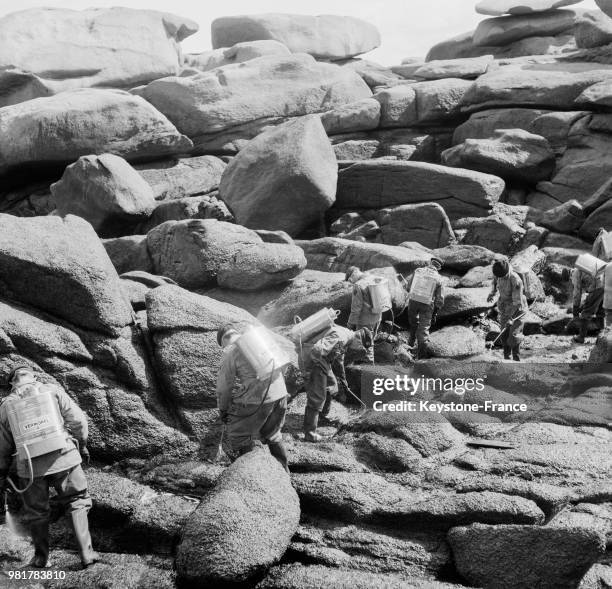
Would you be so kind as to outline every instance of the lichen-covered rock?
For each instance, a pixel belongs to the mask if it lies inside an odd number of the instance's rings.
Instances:
[[[484,337],[476,333],[471,329],[461,326],[449,326],[436,331],[431,334],[428,346],[429,353],[435,357],[458,358],[480,354],[485,352],[485,344]]]
[[[473,584],[485,587],[508,589],[540,587],[550,589],[561,587],[575,587],[590,567],[605,550],[605,542],[600,535],[590,530],[516,525],[493,526],[477,524],[469,527],[455,528],[449,532],[448,537],[458,571]]]
[[[221,476],[216,485],[189,519],[184,527],[182,540],[177,550],[177,568],[179,579],[191,586],[248,581],[280,560],[297,528],[300,517],[300,504],[296,493],[287,474],[266,449],[262,448],[250,452],[236,460]]]

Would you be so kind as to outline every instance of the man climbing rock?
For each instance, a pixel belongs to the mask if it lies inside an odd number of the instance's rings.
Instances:
[[[579,333],[572,339],[577,343],[583,344],[588,333],[589,323],[597,314],[602,304],[604,296],[603,270],[595,274],[586,271],[576,266],[571,273],[572,293],[572,311],[574,318],[579,319]],[[586,296],[583,303],[582,301],[584,293]]]
[[[508,360],[512,357],[513,361],[520,361],[520,346],[523,340],[523,331],[525,322],[524,317],[528,309],[528,304],[524,292],[523,281],[510,265],[509,261],[504,258],[495,261],[492,269],[494,277],[492,289],[487,299],[491,303],[499,291],[499,297],[497,303],[498,319],[502,332],[500,338],[503,348],[504,358]]]
[[[339,392],[339,383],[346,393],[350,391],[346,378],[344,363],[345,354],[348,348],[356,348],[365,349],[368,353],[373,344],[371,330],[366,327],[360,329],[355,332],[334,324],[327,331],[320,333],[311,340],[312,347],[309,353],[309,359],[310,371],[307,392],[307,403],[305,411],[303,429],[306,442],[319,442],[322,438],[316,431],[318,426],[319,416],[326,417],[329,412],[332,398]]]
[[[442,267],[442,261],[434,256],[427,267],[418,268],[406,283],[409,299],[407,309],[410,330],[409,345],[413,348],[418,342],[418,357],[425,358],[428,354],[429,335],[431,327],[435,322],[438,312],[444,304],[444,295],[442,279],[439,273]]]
[[[369,291],[369,287],[371,283],[371,278],[356,267],[352,266],[346,271],[345,280],[353,284],[351,307],[350,314],[347,325],[349,329],[358,330],[358,329],[367,328],[375,334],[381,322],[382,312],[374,309]],[[374,348],[370,346],[366,358],[368,362],[374,363]]]
[[[28,566],[40,568],[49,567],[49,523],[50,519],[49,488],[53,487],[57,495],[56,500],[70,516],[83,567],[87,567],[98,560],[98,554],[93,551],[88,524],[88,512],[92,504],[88,494],[86,477],[81,466],[81,455],[89,462],[89,453],[86,446],[88,433],[86,416],[71,398],[58,386],[38,382],[35,373],[26,365],[13,370],[9,378],[12,389],[0,406],[0,488],[5,489],[8,482],[22,496],[26,519],[34,546],[34,555]],[[8,476],[13,454],[17,449],[16,468],[19,480],[16,485]]]
[[[281,367],[272,371],[268,379],[259,379],[255,370],[236,344],[242,334],[236,325],[228,324],[219,329],[217,333],[217,342],[225,350],[217,378],[216,394],[221,419],[225,425],[228,439],[235,458],[252,450],[258,442],[267,444],[271,453],[288,473],[288,459],[281,432],[285,419],[288,395]],[[240,385],[235,388],[236,379]]]

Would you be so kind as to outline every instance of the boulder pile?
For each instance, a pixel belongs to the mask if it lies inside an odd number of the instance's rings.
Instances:
[[[362,56],[382,43],[376,26],[354,17],[274,14],[221,17],[213,22],[211,50],[185,55],[179,43],[199,29],[193,21],[167,13],[122,8],[75,10],[34,8],[0,17],[0,386],[15,365],[30,364],[42,381],[62,385],[89,417],[92,466],[88,471],[96,545],[105,553],[104,563],[79,573],[66,521],[53,528],[60,566],[75,573],[69,582],[44,581],[41,587],[113,587],[113,569],[132,587],[246,586],[271,588],[324,586],[457,588],[602,587],[609,583],[612,493],[609,480],[612,379],[606,366],[612,346],[609,330],[581,347],[571,343],[571,299],[566,274],[580,254],[590,252],[601,228],[612,229],[612,4],[597,0],[601,10],[582,11],[577,0],[481,0],[475,10],[486,17],[474,31],[434,46],[425,58],[383,67]],[[306,398],[293,344],[285,337],[291,325],[325,307],[339,311],[338,323],[347,324],[353,287],[343,277],[350,266],[387,280],[392,294],[391,333],[377,339],[377,364],[347,366],[350,389],[365,400],[371,380],[397,375],[486,379],[485,391],[465,394],[468,402],[530,403],[525,415],[483,410],[420,414],[355,410],[335,401],[321,430],[329,440],[307,445],[300,434]],[[292,393],[284,431],[291,476],[264,449],[254,450],[230,465],[214,459],[223,436],[216,408],[216,375],[222,359],[215,332],[227,322],[268,326],[292,361],[285,378]],[[501,334],[490,295],[493,261],[502,254],[524,278],[531,307],[526,320],[525,365],[508,364],[484,344]],[[406,345],[406,278],[438,257],[447,297],[431,333],[431,362],[415,362]],[[10,567],[27,555],[28,545],[0,525],[0,567]],[[424,401],[448,402],[447,394],[422,396]]]

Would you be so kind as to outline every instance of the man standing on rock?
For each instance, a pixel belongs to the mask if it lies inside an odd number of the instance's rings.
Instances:
[[[381,322],[382,312],[374,312],[368,286],[371,284],[369,276],[353,265],[346,271],[345,280],[353,284],[351,307],[350,315],[348,321],[348,329],[357,330],[364,328],[368,328],[375,335]],[[366,359],[370,363],[374,364],[374,346],[368,348]]]
[[[307,403],[305,411],[303,428],[305,441],[315,443],[321,441],[321,436],[316,432],[320,415],[326,418],[330,409],[332,397],[338,393],[338,383],[348,392],[350,391],[346,378],[344,363],[345,353],[349,347],[356,349],[364,350],[369,354],[373,344],[373,335],[371,330],[366,327],[360,329],[355,332],[335,324],[330,328],[314,337],[315,341],[309,355],[311,367],[307,392]]]
[[[22,496],[35,552],[29,566],[40,568],[49,567],[49,487],[53,487],[57,494],[57,500],[70,515],[83,567],[87,567],[98,560],[98,554],[93,551],[88,524],[88,512],[92,504],[88,494],[86,478],[81,466],[81,455],[89,462],[89,453],[86,447],[88,427],[85,415],[72,399],[58,386],[39,383],[29,366],[22,366],[13,370],[9,378],[12,389],[0,406],[0,489],[5,490],[7,482]],[[11,481],[8,474],[15,449],[17,449],[16,468],[19,479],[18,486]]]
[[[281,368],[273,371],[269,379],[263,380],[258,379],[256,372],[235,343],[241,335],[236,325],[229,324],[220,328],[217,333],[217,342],[225,350],[217,379],[216,395],[221,419],[225,425],[229,442],[235,457],[241,456],[254,448],[257,442],[262,442],[268,445],[270,452],[288,473],[288,459],[281,432],[285,420],[288,394]],[[235,388],[236,380],[240,381],[239,386]]]
[[[429,335],[431,327],[435,322],[437,313],[444,303],[444,296],[442,278],[439,273],[442,267],[442,261],[434,256],[427,267],[418,268],[406,283],[409,300],[407,310],[410,330],[409,345],[413,348],[418,342],[418,357],[425,358],[428,354]]]
[[[500,292],[497,303],[498,319],[502,332],[500,337],[503,347],[504,358],[508,360],[512,357],[513,361],[520,361],[520,348],[523,338],[523,331],[525,323],[524,317],[528,309],[528,303],[525,295],[523,282],[520,276],[514,270],[507,259],[503,258],[495,261],[492,269],[494,277],[492,289],[487,299],[488,302],[493,302],[496,292]]]

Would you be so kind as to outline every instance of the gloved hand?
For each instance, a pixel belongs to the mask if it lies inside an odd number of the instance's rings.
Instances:
[[[506,323],[506,328],[511,328],[513,324],[514,321],[511,319],[509,319]]]
[[[490,293],[487,298],[487,302],[489,302],[489,303],[493,301],[495,297],[495,293]]]
[[[573,316],[574,318],[578,318],[580,314],[580,306],[578,305],[574,305],[572,311]]]
[[[82,457],[86,464],[90,464],[91,457],[88,448],[84,445],[80,447],[80,453]]]

